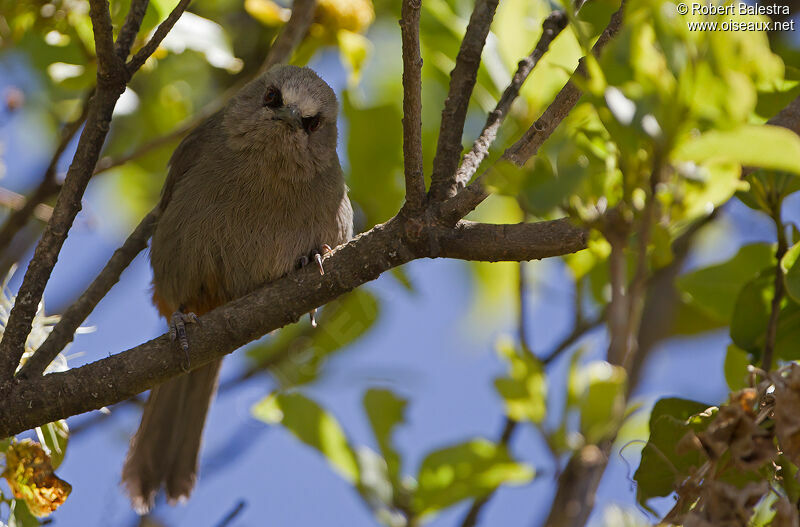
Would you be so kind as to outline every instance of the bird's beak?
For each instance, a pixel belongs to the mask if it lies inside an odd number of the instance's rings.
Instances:
[[[300,112],[295,105],[287,105],[282,107],[276,111],[276,117],[281,120],[291,125],[298,127],[302,127],[302,116]]]

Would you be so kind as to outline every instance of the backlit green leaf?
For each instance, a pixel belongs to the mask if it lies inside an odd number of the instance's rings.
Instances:
[[[505,447],[483,439],[478,439],[432,452],[423,460],[418,477],[418,487],[413,497],[413,510],[420,515],[425,515],[451,506],[465,499],[485,496],[501,484],[523,484],[531,480],[534,475],[533,469],[512,460]]]
[[[530,421],[538,424],[542,422],[546,414],[547,380],[542,363],[533,356],[516,349],[511,342],[505,340],[498,343],[497,348],[497,354],[509,365],[509,376],[495,379],[495,386],[505,403],[506,414],[516,421]]]
[[[270,424],[280,424],[286,428],[301,441],[323,454],[338,473],[351,484],[357,484],[359,477],[358,465],[354,451],[350,446],[344,432],[337,420],[323,409],[315,402],[298,393],[272,394],[253,406],[252,413],[258,419]]]
[[[738,294],[744,284],[753,278],[763,269],[771,264],[774,260],[774,250],[769,244],[759,243],[744,246],[728,261],[703,268],[690,272],[678,278],[677,283],[678,288],[683,292],[689,302],[717,320],[726,323],[730,321]]]
[[[790,172],[800,175],[800,138],[793,132],[784,128],[775,126],[761,126],[747,125],[731,131],[711,131],[684,143],[673,151],[673,160],[678,161],[693,161],[699,163],[710,160],[718,160],[735,162],[742,165]]]
[[[784,279],[787,292],[794,301],[800,303],[800,243],[796,243],[786,252],[781,261],[781,268],[784,274]]]

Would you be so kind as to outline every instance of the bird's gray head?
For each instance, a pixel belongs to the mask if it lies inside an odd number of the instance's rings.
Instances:
[[[266,163],[289,177],[306,177],[325,170],[338,161],[336,152],[337,130],[337,101],[334,92],[313,70],[303,67],[284,65],[274,67],[247,85],[230,101],[225,110],[223,123],[228,135],[228,143],[231,148],[254,156],[254,161]]]

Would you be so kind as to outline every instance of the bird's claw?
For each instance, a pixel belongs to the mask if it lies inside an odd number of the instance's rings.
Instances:
[[[312,258],[318,268],[320,275],[324,275],[325,273],[323,262],[327,255],[333,251],[330,246],[326,244],[322,244],[319,250],[315,249],[310,252],[310,259],[308,255],[303,255],[298,258],[297,264],[297,268],[301,269],[305,267],[310,263]],[[315,317],[316,309],[313,309],[309,314],[312,327],[317,327],[317,323]]]
[[[177,341],[184,353],[185,363],[181,365],[183,369],[188,372],[190,368],[189,345],[185,324],[190,323],[199,323],[199,319],[194,312],[185,313],[181,310],[174,312],[171,318],[169,328],[169,334],[172,341]]]

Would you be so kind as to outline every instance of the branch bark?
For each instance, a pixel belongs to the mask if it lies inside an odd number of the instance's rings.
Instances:
[[[383,272],[417,258],[459,254],[471,258],[484,256],[493,262],[509,255],[508,249],[502,246],[508,240],[518,240],[520,245],[514,254],[525,259],[573,252],[581,248],[575,241],[583,236],[581,231],[569,236],[569,223],[560,220],[538,224],[482,226],[468,224],[458,229],[458,242],[448,237],[436,226],[423,229],[421,238],[417,229],[401,217],[396,217],[336,249],[328,259],[324,276],[309,267],[293,273],[201,317],[201,323],[187,328],[192,345],[189,352],[192,368],[198,368],[273,330],[295,321],[311,310],[362,284],[377,278]],[[182,373],[183,355],[174,346],[166,334],[126,351],[63,373],[54,373],[24,381],[9,381],[0,387],[4,402],[0,410],[0,437],[6,437],[45,423],[119,402]],[[438,243],[420,243],[421,239],[438,242],[443,251],[433,255],[428,248]],[[493,244],[498,254],[489,254],[486,247]],[[521,249],[522,238],[529,249]]]
[[[421,212],[425,197],[425,186],[423,168],[422,137],[422,127],[421,116],[422,110],[421,83],[422,59],[420,53],[419,27],[421,0],[403,0],[400,24],[402,41],[404,98],[403,103],[403,147],[406,195],[406,205],[411,215],[417,215]]]
[[[435,238],[434,248],[438,245],[438,252],[430,255],[434,256],[466,260],[495,262],[502,261],[521,261],[536,260],[571,253],[586,248],[586,231],[574,226],[567,219],[549,221],[503,225],[486,224],[467,221],[460,221],[454,228],[442,227],[431,228]]]
[[[90,16],[92,24],[98,67],[98,82],[113,82],[115,77],[118,73],[121,63],[115,52],[113,37],[113,31],[109,8],[108,0],[90,0]]]
[[[476,81],[482,52],[499,0],[477,0],[457,56],[455,66],[451,73],[449,92],[444,104],[437,148],[433,164],[433,169],[429,194],[436,200],[443,200],[456,194],[455,174],[463,147],[461,141],[470,98]]]
[[[124,61],[127,59],[140,28],[150,0],[133,0],[125,20],[118,34],[115,46],[115,53],[120,60]]]

